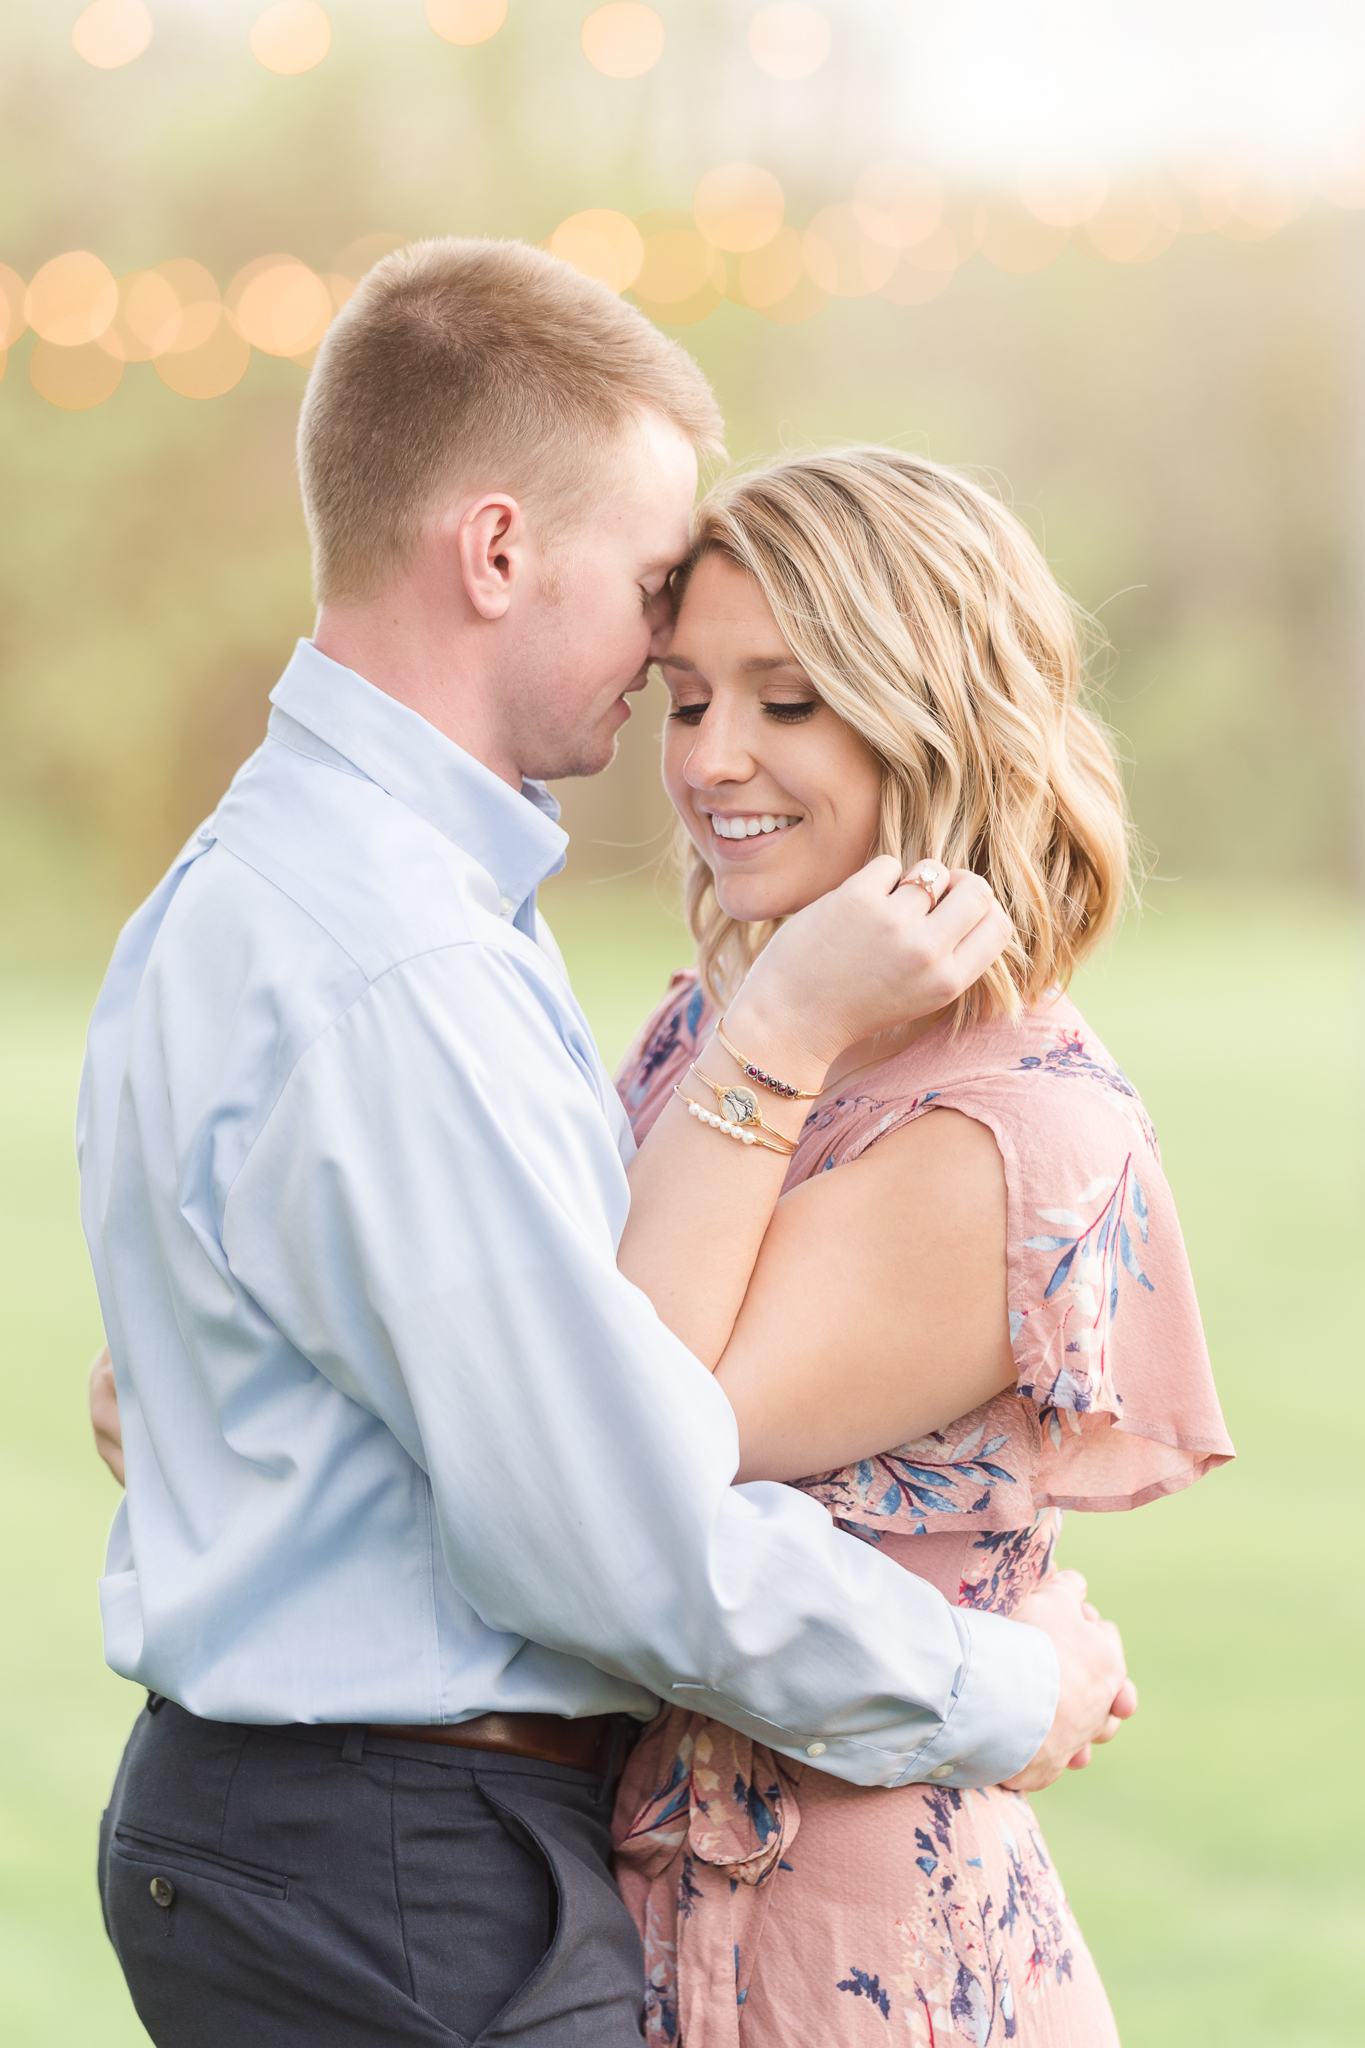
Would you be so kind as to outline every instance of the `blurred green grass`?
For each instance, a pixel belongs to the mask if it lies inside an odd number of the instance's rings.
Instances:
[[[1144,1702],[1139,1719],[1093,1769],[1042,1797],[1041,1818],[1113,1997],[1127,2048],[1346,2048],[1360,2039],[1357,1954],[1365,1887],[1359,1850],[1365,1806],[1353,1737],[1365,1667],[1361,1580],[1353,1575],[1357,1446],[1363,1414],[1356,1307],[1362,1223],[1361,961],[1357,918],[1342,901],[1218,898],[1167,885],[1077,989],[1083,1011],[1146,1095],[1179,1200],[1238,1462],[1186,1494],[1125,1517],[1071,1517],[1064,1552],[1123,1626]],[[0,1512],[7,1656],[0,1691],[0,1999],[8,2048],[124,2048],[143,2040],[100,1926],[93,1872],[96,1821],[140,1695],[102,1667],[94,1583],[115,1491],[87,1445],[83,1369],[99,1338],[98,1315],[77,1222],[70,1124],[93,974],[12,975],[0,990],[0,1052],[7,1081],[0,1127],[0,1265],[6,1302],[3,1391],[7,1449]],[[661,887],[558,882],[546,892],[546,908],[607,1058],[618,1055],[689,948]]]

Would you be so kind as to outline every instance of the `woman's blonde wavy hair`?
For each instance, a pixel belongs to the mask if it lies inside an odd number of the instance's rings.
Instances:
[[[1020,521],[988,492],[950,468],[893,449],[869,446],[788,458],[717,486],[698,509],[691,552],[675,576],[678,597],[699,560],[717,552],[755,577],[786,641],[823,700],[864,739],[882,765],[879,833],[868,857],[891,852],[907,866],[926,856],[985,876],[1012,920],[1013,938],[996,964],[958,1001],[956,1022],[1018,1013],[1055,985],[1065,986],[1079,961],[1114,928],[1130,884],[1131,838],[1121,778],[1107,733],[1085,706],[1082,624]],[[736,922],[719,907],[711,868],[688,840],[684,854],[685,901],[704,987],[718,1005],[731,997],[777,924]]]

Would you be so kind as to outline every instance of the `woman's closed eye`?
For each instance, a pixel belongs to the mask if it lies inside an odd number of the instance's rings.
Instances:
[[[803,721],[819,708],[819,698],[797,702],[783,701],[763,704],[759,706],[765,715],[782,724],[795,724]],[[692,726],[699,724],[708,706],[706,701],[674,706],[669,715],[673,720]]]

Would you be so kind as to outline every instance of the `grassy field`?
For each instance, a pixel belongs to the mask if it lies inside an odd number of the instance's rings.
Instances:
[[[1358,1971],[1365,1889],[1358,1705],[1365,1677],[1361,1583],[1344,1569],[1356,1554],[1358,1436],[1365,1418],[1356,1305],[1363,1225],[1360,935],[1347,909],[1273,901],[1186,901],[1170,886],[1077,990],[1083,1010],[1146,1095],[1177,1192],[1239,1462],[1187,1494],[1128,1517],[1072,1517],[1064,1557],[1088,1571],[1096,1598],[1122,1621],[1145,1702],[1138,1720],[1092,1770],[1043,1796],[1042,1819],[1112,1994],[1128,2048],[1349,2048],[1361,2038]],[[101,1666],[94,1583],[115,1490],[87,1447],[82,1382],[99,1323],[76,1217],[70,1130],[90,976],[12,977],[0,992],[0,1183],[5,1443],[0,1519],[6,1657],[0,1682],[0,1999],[7,2048],[124,2048],[143,2040],[103,1937],[93,1879],[95,1823],[139,1696]],[[556,884],[546,904],[605,1052],[618,1053],[687,946],[648,889]]]

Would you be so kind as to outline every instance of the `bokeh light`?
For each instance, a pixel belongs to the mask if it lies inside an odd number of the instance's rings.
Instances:
[[[611,78],[628,79],[643,75],[657,63],[665,47],[666,29],[656,10],[635,0],[613,0],[588,14],[580,26],[583,52],[596,70]]]
[[[163,344],[158,354],[158,360],[165,355],[188,354],[205,344],[218,326],[221,313],[221,297],[216,280],[205,266],[190,258],[174,258],[155,266],[155,273],[169,284],[176,295],[180,308],[180,316],[174,336]]]
[[[323,280],[296,258],[282,253],[257,259],[236,274],[223,296],[228,318],[245,340],[265,354],[296,358],[317,346],[333,315],[332,296]]]
[[[54,406],[69,410],[87,410],[102,403],[118,387],[123,375],[123,362],[92,342],[66,347],[40,338],[36,341],[29,360],[30,381],[41,396]]]
[[[736,295],[741,302],[756,310],[764,310],[786,299],[795,291],[806,273],[801,236],[789,225],[785,224],[761,246],[744,253],[735,267]]]
[[[27,327],[26,306],[27,288],[21,276],[7,265],[0,264],[0,348],[8,349],[19,339]]]
[[[508,10],[508,0],[423,0],[427,22],[439,37],[456,46],[475,46],[491,39],[504,25]]]
[[[1040,271],[1058,259],[1070,238],[1070,230],[1066,227],[1044,222],[1016,201],[1004,196],[990,198],[978,207],[974,221],[974,231],[977,245],[988,260],[1001,270],[1018,274]]]
[[[690,216],[677,210],[657,210],[639,216],[636,223],[643,240],[644,253],[640,271],[631,289],[641,307],[663,325],[686,327],[708,316],[722,300],[729,279],[724,256],[699,232]]]
[[[1108,188],[1107,181],[1101,177],[1048,178],[1039,176],[1020,179],[1019,197],[1025,209],[1040,221],[1056,227],[1072,228],[1090,219],[1103,204]]]
[[[894,305],[905,307],[924,305],[941,296],[948,288],[956,273],[956,264],[930,269],[923,268],[910,257],[902,257],[892,275],[880,289],[878,296]]]
[[[872,295],[888,282],[899,260],[896,251],[866,235],[853,204],[839,203],[818,210],[808,227],[802,244],[806,266],[817,285],[832,297],[855,298]]]
[[[411,238],[393,230],[372,232],[348,242],[334,259],[334,270],[354,284],[376,263],[386,256],[405,246]]]
[[[317,0],[280,0],[256,17],[248,38],[252,53],[265,68],[280,75],[294,76],[315,68],[326,56],[331,46],[332,30],[329,16]]]
[[[118,307],[118,286],[107,266],[90,251],[66,251],[40,267],[29,284],[25,304],[27,321],[46,342],[69,348],[94,342],[113,319]]]
[[[1078,231],[1078,240],[1096,254],[1110,261],[1128,263],[1146,262],[1163,253],[1173,242],[1180,225],[1179,204],[1170,192],[1151,182],[1111,192],[1100,207]]]
[[[944,197],[941,184],[910,165],[884,161],[868,165],[856,181],[852,203],[859,224],[867,238],[895,249],[905,249],[922,241],[936,230],[943,219]]]
[[[832,40],[829,22],[819,10],[798,0],[777,0],[777,4],[762,7],[751,19],[748,30],[748,46],[755,63],[772,77],[784,81],[801,81],[816,72],[828,56]]]
[[[705,174],[696,187],[693,205],[694,218],[702,234],[720,249],[736,253],[755,251],[773,239],[784,222],[785,200],[781,184],[771,172],[753,164],[737,163],[719,167]]]
[[[118,304],[114,318],[98,337],[97,345],[122,362],[145,362],[166,350],[177,339],[182,321],[182,309],[178,294],[168,278],[154,269],[128,273],[117,280]]]
[[[236,386],[245,374],[251,355],[251,347],[220,308],[206,338],[189,350],[168,352],[156,358],[154,368],[158,377],[168,388],[188,398],[205,400],[221,396]]]
[[[143,0],[95,0],[78,15],[72,30],[71,41],[76,54],[92,66],[104,69],[118,68],[134,60],[148,47],[153,35],[153,20]]]
[[[585,275],[603,282],[616,292],[624,292],[637,280],[644,261],[644,241],[636,224],[623,214],[608,209],[592,209],[570,216],[557,227],[546,245],[550,253]]]

